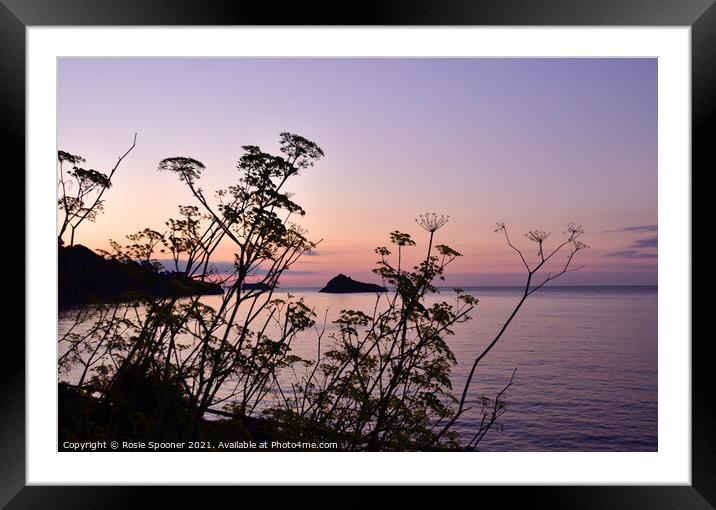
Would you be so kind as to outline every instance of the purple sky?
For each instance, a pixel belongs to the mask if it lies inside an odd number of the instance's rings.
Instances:
[[[427,210],[451,215],[438,240],[465,254],[449,271],[447,285],[514,284],[522,282],[521,264],[493,231],[496,221],[505,220],[515,237],[531,253],[534,247],[522,242],[524,231],[536,228],[559,234],[570,220],[583,224],[590,249],[579,255],[587,267],[560,282],[575,284],[655,284],[657,271],[657,59],[60,59],[58,66],[58,147],[87,158],[87,166],[105,171],[129,145],[134,131],[138,132],[137,147],[117,173],[98,223],[81,228],[77,240],[93,248],[106,247],[108,238],[119,239],[146,226],[161,229],[167,217],[176,217],[176,204],[192,204],[186,190],[169,174],[155,171],[161,158],[182,155],[194,157],[207,165],[201,187],[211,190],[234,183],[241,145],[252,144],[276,151],[279,132],[293,131],[318,142],[327,157],[295,181],[291,188],[308,213],[302,222],[314,239],[323,239],[315,256],[307,257],[286,281],[298,285],[321,285],[338,271],[373,282],[374,246],[387,244],[387,234],[394,229],[405,230],[424,243],[413,218]],[[232,259],[227,246],[221,258]]]

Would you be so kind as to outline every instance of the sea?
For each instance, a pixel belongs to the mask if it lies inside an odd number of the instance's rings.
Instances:
[[[657,374],[658,332],[657,286],[552,286],[542,288],[529,297],[500,340],[479,365],[470,388],[473,409],[465,413],[455,426],[465,440],[476,433],[482,415],[476,402],[481,395],[492,399],[513,379],[504,395],[507,403],[505,412],[479,443],[478,451],[515,452],[657,451],[658,399]],[[470,321],[456,326],[447,341],[457,359],[451,378],[455,393],[461,392],[473,361],[494,338],[520,298],[522,287],[465,287],[464,291],[480,299]],[[375,304],[376,294],[324,294],[315,289],[278,289],[275,298],[290,293],[316,311],[321,326],[326,318],[325,342],[336,326],[331,322],[344,309],[360,310],[370,314]],[[316,345],[315,333],[310,332],[296,339],[292,346],[294,354],[315,360]],[[449,289],[440,289],[440,293],[427,298],[428,302],[450,300],[454,293]],[[209,305],[218,303],[219,296],[201,298]],[[60,316],[60,331],[64,322]]]

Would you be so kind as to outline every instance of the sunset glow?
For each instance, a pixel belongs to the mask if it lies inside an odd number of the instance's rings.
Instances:
[[[522,234],[531,229],[546,230],[558,239],[569,222],[582,223],[590,249],[579,255],[583,270],[565,276],[559,284],[590,285],[655,285],[657,277],[657,59],[74,59],[58,60],[58,148],[87,158],[87,167],[107,172],[138,134],[136,148],[118,170],[105,197],[104,214],[78,232],[77,242],[96,250],[146,227],[162,231],[167,218],[178,216],[177,206],[194,204],[190,194],[174,175],[156,171],[160,159],[175,156],[191,156],[207,166],[199,185],[207,192],[230,185],[239,177],[235,165],[244,144],[277,153],[279,132],[292,131],[317,142],[327,155],[292,181],[290,189],[307,214],[298,221],[319,246],[284,275],[281,286],[321,286],[338,272],[376,283],[374,247],[389,244],[388,234],[395,229],[410,233],[419,245],[407,251],[410,263],[424,255],[427,236],[413,221],[424,210],[450,215],[450,222],[438,232],[438,240],[465,255],[450,266],[445,285],[520,285],[524,278],[520,260],[495,230],[495,223],[505,221],[515,241],[531,256],[535,250]],[[233,260],[230,244],[220,249],[218,259]]]

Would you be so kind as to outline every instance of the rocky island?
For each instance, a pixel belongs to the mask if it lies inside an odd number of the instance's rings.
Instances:
[[[387,292],[386,288],[379,285],[357,281],[343,274],[339,274],[328,282],[319,292],[328,293],[348,293],[371,292]]]

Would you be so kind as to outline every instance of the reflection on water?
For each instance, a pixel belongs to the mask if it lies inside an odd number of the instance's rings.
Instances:
[[[503,388],[516,368],[514,381],[507,394],[509,406],[499,428],[493,428],[479,446],[482,451],[657,451],[657,291],[655,287],[552,287],[543,289],[530,297],[501,340],[478,367],[471,394],[493,396]],[[452,379],[456,393],[461,390],[473,359],[491,341],[517,300],[520,288],[484,288],[464,289],[481,300],[473,314],[473,320],[458,326],[449,342],[458,360]],[[374,294],[323,294],[308,289],[287,289],[282,291],[300,297],[322,317],[327,309],[327,335],[334,327],[330,322],[343,308],[370,312],[375,302]],[[315,360],[315,333],[307,332],[293,344],[294,354]],[[468,435],[478,415],[469,411],[460,419],[458,429]],[[207,296],[202,301],[214,306],[220,299],[216,296]],[[446,290],[441,295],[430,299],[445,299],[451,292]],[[60,319],[60,331],[66,322]]]

